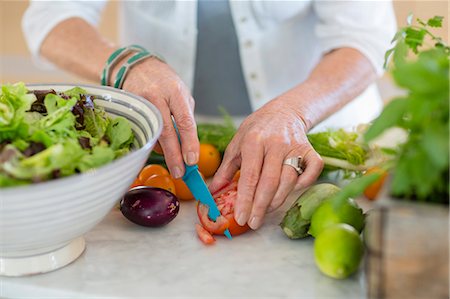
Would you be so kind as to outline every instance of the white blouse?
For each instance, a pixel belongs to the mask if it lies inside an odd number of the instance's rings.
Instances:
[[[323,54],[339,47],[349,47],[357,49],[369,59],[377,73],[381,76],[384,55],[396,30],[395,18],[391,1],[378,0],[374,1],[306,0],[304,1],[230,1],[231,11],[238,39],[241,62],[252,109],[256,110],[265,103],[305,80],[318,62]],[[154,52],[161,54],[169,64],[173,67],[188,86],[192,87],[194,73],[197,30],[197,0],[181,1],[177,0],[155,1],[120,1],[118,29],[121,45],[138,44]],[[23,18],[23,30],[30,50],[38,63],[46,63],[39,56],[39,49],[46,35],[60,22],[71,17],[79,17],[96,26],[106,1],[32,1]],[[327,127],[347,127],[370,121],[381,111],[382,103],[376,87],[372,85],[361,95],[317,126],[315,130]]]

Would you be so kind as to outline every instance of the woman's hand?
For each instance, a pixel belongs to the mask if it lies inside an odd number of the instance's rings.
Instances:
[[[257,229],[262,225],[265,214],[281,206],[291,191],[300,189],[308,186],[314,182],[320,174],[323,167],[323,161],[314,150],[306,137],[307,127],[299,110],[294,97],[285,94],[273,100],[249,116],[241,125],[226,150],[222,163],[213,179],[209,189],[213,192],[232,180],[236,171],[240,168],[240,177],[238,185],[238,195],[235,207],[235,220],[241,225],[248,223],[252,229]],[[287,158],[302,156],[304,172],[300,176],[292,166],[282,164]]]
[[[148,58],[132,67],[127,74],[122,88],[145,98],[155,105],[161,112],[163,120],[163,129],[159,141],[165,156],[167,165],[172,175],[177,178],[184,174],[184,168],[183,159],[189,165],[197,163],[199,155],[199,143],[196,130],[196,126],[193,115],[194,102],[187,87],[169,66],[155,58]],[[107,59],[117,48],[104,39],[94,27],[83,19],[75,17],[60,22],[47,36],[41,46],[41,54],[49,60],[66,70],[97,82]],[[122,65],[133,53],[117,64],[110,77],[113,81]],[[181,136],[181,150],[170,116],[173,115]]]
[[[161,112],[163,120],[163,128],[159,141],[161,147],[164,154],[166,163],[173,177],[178,178],[184,174],[184,167],[183,160],[190,165],[197,163],[199,155],[199,144],[196,126],[193,113],[194,109],[194,101],[187,87],[173,70],[165,63],[155,58],[148,58],[142,62],[133,66],[127,75],[122,88],[145,98],[156,106]],[[181,137],[181,150],[175,130],[172,123],[171,115],[173,115]],[[115,78],[114,71],[112,78]]]

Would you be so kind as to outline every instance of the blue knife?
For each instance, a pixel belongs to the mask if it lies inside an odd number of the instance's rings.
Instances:
[[[192,194],[194,195],[195,199],[208,206],[209,208],[208,215],[211,220],[215,221],[221,214],[206,184],[200,174],[197,165],[187,165],[185,162],[185,173],[182,178],[182,179],[188,187]],[[228,229],[224,230],[224,234],[228,239],[232,239],[231,235]],[[180,143],[181,143],[180,135],[176,125],[174,121],[172,120],[175,129]]]

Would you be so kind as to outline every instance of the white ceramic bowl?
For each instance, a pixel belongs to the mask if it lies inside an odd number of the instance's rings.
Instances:
[[[96,104],[103,107],[110,116],[121,115],[129,120],[136,137],[135,150],[128,154],[104,166],[88,172],[32,185],[0,189],[0,275],[19,276],[46,272],[57,269],[71,262],[83,252],[85,245],[82,236],[102,220],[124,194],[145,163],[161,132],[162,120],[160,113],[154,106],[144,99],[126,92],[108,87],[84,85],[76,85],[85,89],[90,94],[97,95],[101,98],[94,100]],[[42,84],[38,85],[28,85],[28,89],[53,89],[57,91],[63,91],[76,86],[67,84]]]

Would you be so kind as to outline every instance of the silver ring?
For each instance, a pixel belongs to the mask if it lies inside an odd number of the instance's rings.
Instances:
[[[297,171],[298,175],[301,175],[303,172],[302,163],[302,159],[304,159],[300,156],[296,156],[298,157],[290,157],[286,159],[283,163],[283,165],[288,165],[292,167]]]

